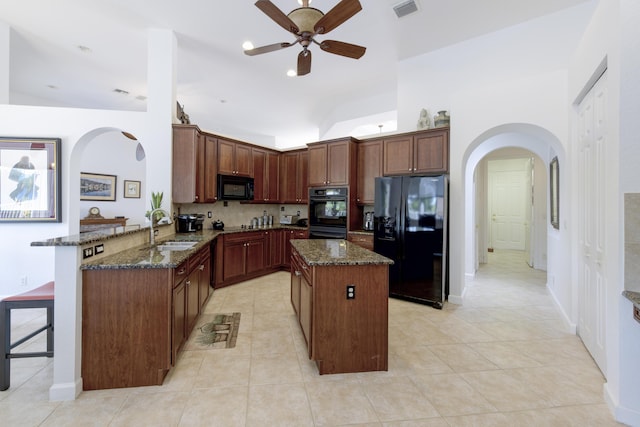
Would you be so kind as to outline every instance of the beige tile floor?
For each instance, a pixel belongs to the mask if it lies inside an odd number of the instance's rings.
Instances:
[[[48,389],[52,382],[52,363],[46,358],[13,360],[10,390],[0,393],[0,426],[401,426],[405,427],[494,426],[612,426],[616,424],[602,398],[603,377],[578,338],[564,331],[559,316],[545,288],[545,273],[528,269],[520,252],[491,253],[489,263],[482,266],[474,281],[469,282],[465,306],[446,304],[444,311],[393,299],[389,300],[389,372],[320,376],[305,354],[303,339],[289,303],[289,275],[283,272],[214,291],[205,312],[242,312],[237,346],[233,349],[183,350],[176,366],[169,374],[163,386],[86,392],[71,402],[48,402]],[[44,315],[36,310],[23,310],[14,316],[14,330],[22,330]]]

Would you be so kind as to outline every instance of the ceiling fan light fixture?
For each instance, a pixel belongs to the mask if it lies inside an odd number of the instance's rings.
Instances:
[[[293,77],[297,76],[297,72],[293,69],[289,69],[286,74],[289,77]]]
[[[301,7],[293,10],[287,15],[296,25],[299,29],[301,33],[315,33],[314,28],[316,24],[324,15],[324,13],[317,9],[308,7]]]
[[[250,41],[245,41],[242,45],[243,50],[250,50],[254,49],[254,46],[252,42]]]

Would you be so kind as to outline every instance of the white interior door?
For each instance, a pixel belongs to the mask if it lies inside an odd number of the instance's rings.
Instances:
[[[505,160],[493,160],[489,162],[489,193],[491,240],[490,245],[495,249],[506,249],[525,250],[527,219],[527,210],[529,206],[530,192],[530,183],[528,186],[528,167],[529,159],[507,159]]]
[[[607,142],[606,103],[607,90],[605,73],[578,106],[578,138],[580,159],[579,166],[579,180],[581,184],[578,195],[580,210],[580,256],[578,262],[578,334],[605,376],[606,376],[606,354],[605,350],[606,336],[606,317],[605,312],[606,290],[606,278],[603,267],[606,261],[606,249],[604,245],[605,167],[605,151]]]

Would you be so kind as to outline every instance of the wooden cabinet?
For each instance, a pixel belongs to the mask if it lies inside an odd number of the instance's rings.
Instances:
[[[254,186],[254,203],[279,203],[279,166],[280,154],[262,149],[252,148],[252,152],[251,156],[253,164]]]
[[[286,267],[290,267],[292,250],[290,240],[295,239],[308,239],[308,230],[303,230],[285,229],[283,233],[283,262]]]
[[[173,203],[208,203],[217,201],[217,189],[216,185],[217,173],[216,165],[217,141],[215,137],[201,133],[197,127],[192,125],[173,125],[173,153],[172,198]]]
[[[384,139],[383,142],[384,158],[383,175],[390,175],[444,173],[448,172],[449,140],[449,129],[445,128],[413,133]]]
[[[281,156],[280,181],[280,200],[282,203],[305,204],[308,202],[309,170],[309,156],[306,150],[296,150],[294,151],[284,152]]]
[[[371,140],[373,141],[362,142],[358,144],[358,149],[357,188],[356,202],[361,205],[370,205],[374,204],[375,190],[375,178],[383,175],[383,140]]]
[[[345,186],[355,184],[355,180],[357,147],[355,139],[349,138],[349,139],[310,144],[308,149],[309,157],[309,186]]]
[[[218,138],[218,173],[225,175],[232,175],[253,177],[251,155],[251,146],[241,143],[225,139]]]
[[[210,248],[208,245],[206,248],[200,251],[201,255],[199,270],[200,270],[199,291],[199,312],[202,313],[204,305],[206,304],[210,295],[212,279],[211,274],[211,253]]]
[[[251,277],[255,277],[266,268],[266,233],[257,231],[232,234],[222,236],[222,245],[218,244],[222,251],[220,258],[222,262],[222,268],[218,268],[217,274],[216,287],[224,286],[244,280]]]
[[[371,251],[374,251],[373,233],[369,233],[365,234],[359,233],[349,232],[347,237],[348,241],[352,242],[362,247]]]
[[[178,352],[186,340],[187,329],[186,310],[187,305],[186,292],[186,283],[188,276],[188,261],[186,261],[174,270],[174,281],[171,322],[171,332],[172,336],[171,347],[171,356],[172,364],[176,362]]]
[[[310,359],[315,361],[320,374],[329,374],[388,370],[388,264],[353,265],[327,264],[325,259],[322,263],[316,263],[311,252],[306,254],[311,261],[307,263],[295,247],[292,252],[291,269],[291,300],[302,330]],[[354,287],[353,298],[348,297],[346,286]]]
[[[284,240],[283,236],[284,230],[270,230],[266,232],[267,234],[268,247],[267,258],[267,268],[278,268],[283,265],[283,258],[284,252],[283,250]]]

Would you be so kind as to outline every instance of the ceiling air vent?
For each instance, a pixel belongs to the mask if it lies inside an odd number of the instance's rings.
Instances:
[[[408,15],[418,11],[418,6],[415,0],[408,0],[393,6],[394,11],[399,19]]]

